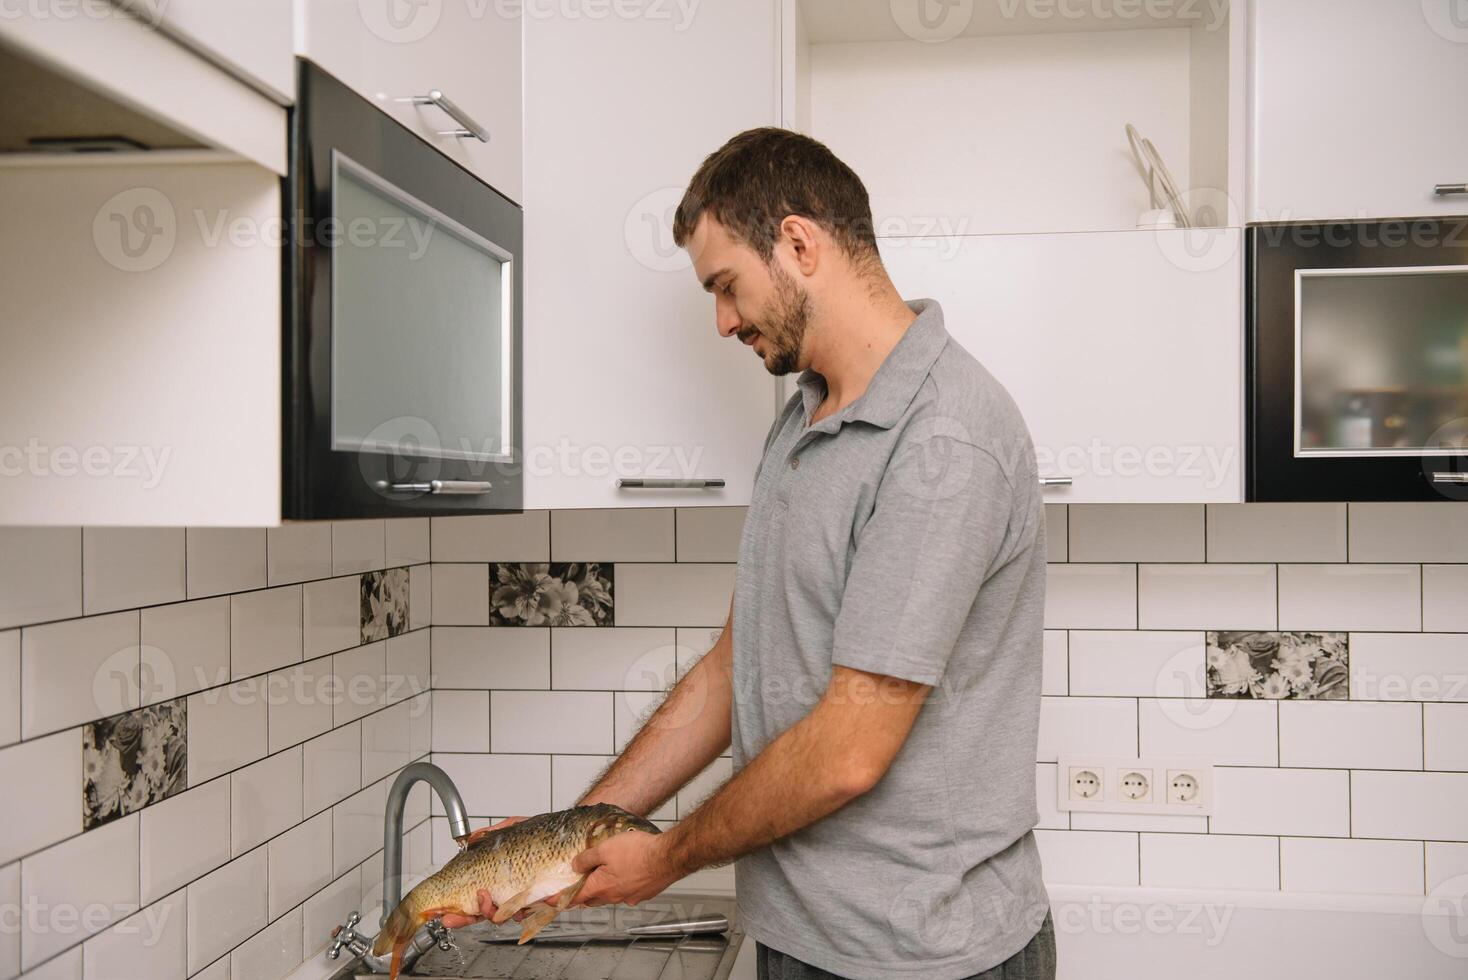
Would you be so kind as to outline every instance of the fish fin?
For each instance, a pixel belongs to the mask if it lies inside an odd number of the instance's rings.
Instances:
[[[524,929],[516,945],[522,945],[530,940],[548,924],[556,918],[562,911],[561,907],[548,901],[537,903],[534,910],[523,922]]]
[[[533,885],[510,897],[505,903],[498,905],[495,914],[491,920],[494,924],[502,924],[527,905]]]
[[[401,969],[403,954],[407,944],[407,940],[403,940],[394,944],[392,954],[390,967],[389,980],[397,980]]]
[[[578,880],[561,891],[554,902],[561,911],[569,908],[572,902],[589,877],[590,872],[582,875]]]

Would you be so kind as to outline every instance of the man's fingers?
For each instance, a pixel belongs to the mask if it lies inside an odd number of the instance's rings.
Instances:
[[[491,919],[497,910],[497,906],[491,897],[488,889],[479,889],[477,895],[479,902],[481,915],[484,919]]]
[[[582,851],[573,858],[572,867],[573,873],[582,874],[592,871],[604,863],[600,855],[600,849],[598,845]]]

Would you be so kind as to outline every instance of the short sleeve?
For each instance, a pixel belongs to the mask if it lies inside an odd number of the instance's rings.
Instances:
[[[920,433],[905,433],[881,481],[872,513],[859,533],[834,630],[832,663],[936,686],[940,679],[984,582],[1006,539],[1012,508],[1013,489],[994,455],[944,431],[944,426],[919,424]]]

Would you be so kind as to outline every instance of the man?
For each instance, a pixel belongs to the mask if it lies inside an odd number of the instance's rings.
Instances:
[[[859,178],[822,144],[793,132],[762,128],[738,135],[702,163],[675,216],[674,239],[689,251],[699,283],[715,297],[717,330],[752,347],[772,374],[800,371],[799,390],[768,433],[743,534],[730,618],[718,642],[680,682],[581,803],[609,801],[646,816],[732,745],[735,776],[666,834],[622,834],[580,854],[574,869],[591,873],[577,904],[640,903],[697,869],[735,860],[739,913],[757,948],[759,976],[776,980],[837,976],[859,980],[1054,977],[1054,940],[1032,827],[1037,821],[1034,775],[1039,702],[1046,536],[1034,449],[1019,412],[1001,385],[948,335],[936,301],[903,302],[877,254],[867,194]]]

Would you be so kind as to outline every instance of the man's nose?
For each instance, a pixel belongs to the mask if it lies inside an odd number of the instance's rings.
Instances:
[[[725,338],[737,335],[743,327],[744,323],[732,301],[722,297],[717,300],[716,307],[716,324],[719,334]]]

